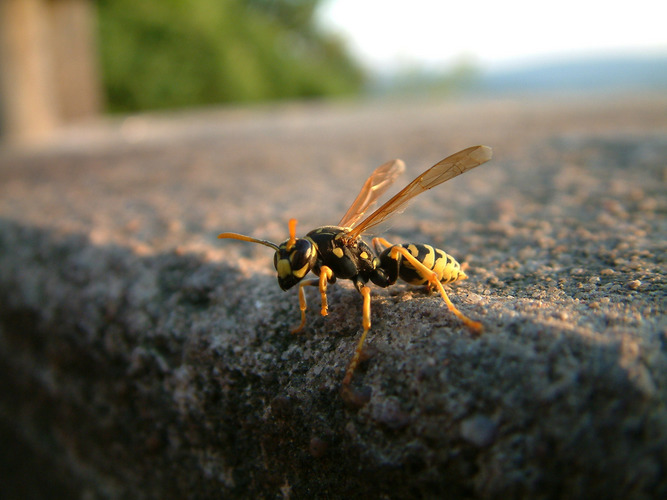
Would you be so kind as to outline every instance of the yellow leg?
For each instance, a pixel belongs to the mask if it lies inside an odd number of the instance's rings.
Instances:
[[[319,290],[321,294],[322,305],[321,314],[324,316],[328,315],[328,303],[326,293],[328,281],[333,277],[333,272],[328,266],[322,266],[319,278],[301,282],[299,286],[299,299],[301,315],[301,321],[298,327],[292,330],[293,335],[299,332],[304,328],[306,321],[307,302],[304,287],[307,286],[319,286]]]
[[[361,289],[361,293],[363,297],[363,313],[362,320],[363,332],[357,346],[353,357],[349,365],[342,383],[344,387],[348,386],[350,383],[354,372],[360,361],[364,343],[368,332],[371,328],[370,311],[370,288],[364,285]]]
[[[319,290],[321,294],[322,307],[321,308],[321,316],[328,316],[328,303],[326,293],[328,280],[334,277],[333,271],[327,266],[322,266],[320,271],[319,284]]]
[[[385,239],[381,237],[377,237],[372,239],[372,244],[375,249],[379,252],[378,246],[382,246],[386,248],[394,246],[394,245],[389,242]]]
[[[300,306],[301,316],[301,320],[300,325],[291,331],[292,334],[295,334],[301,331],[305,325],[306,321],[306,316],[307,302],[304,290],[304,286],[318,286],[320,280],[316,279],[311,279],[313,280],[302,281],[299,286],[298,293]]]
[[[476,333],[481,333],[483,328],[481,323],[473,320],[462,314],[454,305],[448,297],[441,282],[439,280],[437,274],[429,269],[420,262],[405,248],[398,246],[393,246],[390,256],[393,259],[397,259],[399,253],[413,265],[413,266],[424,278],[428,280],[430,285],[436,287],[451,312],[457,316],[463,323]],[[384,239],[382,243],[388,243]]]

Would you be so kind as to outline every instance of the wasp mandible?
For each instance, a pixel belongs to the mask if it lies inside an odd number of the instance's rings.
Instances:
[[[445,252],[429,245],[412,243],[392,244],[382,238],[373,238],[371,248],[362,238],[362,234],[376,227],[394,214],[403,210],[411,199],[426,191],[490,160],[492,156],[491,148],[479,145],[467,148],[440,161],[420,175],[388,201],[362,220],[363,216],[406,168],[401,160],[393,160],[378,167],[365,182],[359,194],[337,226],[325,226],[314,229],[301,238],[296,237],[296,219],[289,220],[289,238],[279,245],[263,240],[235,233],[222,233],[217,238],[227,238],[262,244],[275,250],[274,261],[279,285],[285,291],[299,283],[298,294],[302,321],[293,333],[301,331],[305,325],[307,304],[304,290],[305,286],[317,286],[321,295],[321,315],[328,315],[327,286],[339,279],[350,279],[363,298],[362,315],[363,331],[342,382],[344,389],[348,387],[361,357],[364,342],[371,327],[370,294],[369,281],[380,287],[388,287],[400,279],[412,285],[424,285],[439,292],[450,311],[475,333],[481,333],[482,325],[461,313],[448,298],[443,285],[467,278],[459,263]],[[318,278],[303,280],[311,270]]]

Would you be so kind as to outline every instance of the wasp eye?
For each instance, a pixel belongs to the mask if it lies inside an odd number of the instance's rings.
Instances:
[[[286,290],[298,283],[315,265],[317,258],[317,254],[311,241],[307,239],[296,239],[291,245],[288,252],[286,242],[280,245],[279,250],[274,258],[274,264],[278,272],[278,280],[282,289]]]
[[[276,268],[277,270],[279,257],[279,253],[277,250],[274,254],[274,258],[273,260],[274,264],[274,268]]]
[[[304,239],[300,239],[296,241],[296,242],[289,256],[290,264],[291,262],[292,269],[300,269],[311,261],[312,249],[312,244],[308,240]]]

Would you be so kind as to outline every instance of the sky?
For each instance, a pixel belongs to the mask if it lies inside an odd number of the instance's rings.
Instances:
[[[551,58],[566,58],[614,53],[667,54],[667,29],[661,0],[635,0],[631,2],[607,0],[560,0],[548,3],[531,0],[461,0],[455,1],[421,0],[325,0],[319,13],[319,21],[324,28],[341,35],[359,61],[372,71],[382,72],[417,66],[442,69],[467,61],[492,70]]]

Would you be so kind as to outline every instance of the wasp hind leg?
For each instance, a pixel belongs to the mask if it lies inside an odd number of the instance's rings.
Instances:
[[[378,255],[380,255],[383,251],[386,248],[395,246],[396,245],[392,244],[385,239],[380,237],[376,237],[372,239],[372,244],[374,248]]]
[[[428,281],[428,286],[436,288],[445,302],[450,311],[455,315],[467,326],[475,333],[481,333],[483,328],[480,322],[472,320],[459,311],[451,301],[445,291],[443,286],[438,277],[437,273],[431,270],[414,257],[408,250],[398,245],[393,245],[391,249],[390,257],[395,260],[399,259],[399,254],[408,261],[421,276]],[[387,245],[388,241],[378,238],[381,243]]]
[[[326,293],[328,281],[333,278],[333,272],[328,266],[322,266],[320,273],[320,278],[308,280],[300,283],[298,292],[301,315],[301,321],[298,327],[297,327],[290,332],[294,334],[299,332],[304,328],[306,321],[307,302],[304,289],[305,286],[319,286],[322,304],[321,311],[322,316],[328,316],[328,303]]]

